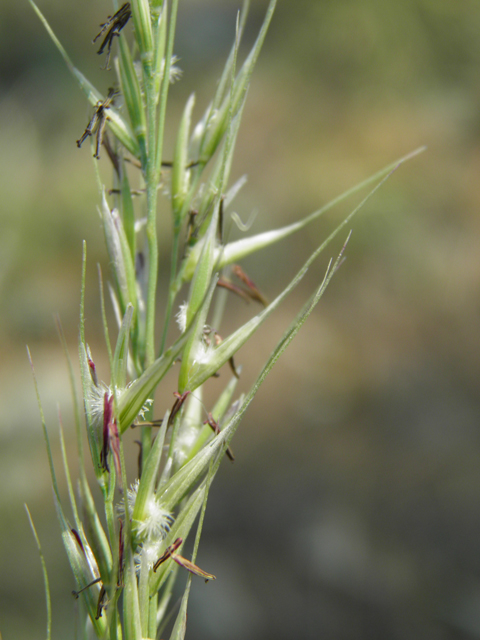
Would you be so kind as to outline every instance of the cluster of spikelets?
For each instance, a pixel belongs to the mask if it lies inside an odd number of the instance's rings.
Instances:
[[[157,638],[170,614],[172,590],[178,572],[187,569],[189,578],[170,638],[184,638],[191,575],[195,574],[207,580],[215,578],[194,564],[209,488],[225,453],[233,460],[230,442],[241,418],[267,373],[288,345],[319,300],[339,262],[338,258],[275,348],[253,387],[245,395],[235,396],[239,373],[234,361],[235,354],[297,284],[316,257],[362,205],[366,198],[310,257],[292,281],[270,304],[236,263],[245,256],[279,240],[304,227],[342,199],[372,182],[380,183],[402,159],[294,225],[231,242],[224,242],[224,228],[230,203],[245,179],[228,188],[233,153],[249,82],[276,4],[271,0],[256,42],[241,66],[237,65],[237,53],[247,13],[247,1],[237,21],[234,43],[212,101],[196,125],[192,125],[194,97],[188,99],[180,122],[172,162],[162,159],[168,85],[179,76],[173,53],[177,0],[134,0],[114,9],[101,28],[99,53],[106,56],[105,74],[116,74],[115,88],[101,94],[73,64],[36,5],[32,4],[94,110],[93,115],[77,145],[90,138],[96,159],[104,149],[113,166],[114,183],[108,194],[103,187],[100,211],[113,278],[111,295],[119,326],[115,349],[111,349],[104,311],[105,334],[111,369],[109,385],[98,380],[93,357],[85,339],[83,312],[84,280],[82,289],[80,355],[85,416],[76,413],[81,511],[73,488],[62,439],[62,448],[74,523],[70,525],[60,501],[52,464],[52,478],[64,544],[78,586],[75,592],[81,611],[81,637],[141,639]],[[172,263],[161,344],[155,345],[158,250],[156,232],[159,185],[168,186],[173,228]],[[262,303],[262,310],[230,335],[221,339],[218,332],[225,297],[233,291]],[[141,432],[141,454],[138,479],[127,481],[121,436],[133,425]],[[172,406],[161,419],[153,420],[153,396],[162,380],[178,360],[178,381],[172,397]],[[227,363],[233,372],[209,412],[202,401],[202,386]],[[92,463],[103,500],[101,518],[86,478],[81,422],[85,422]],[[177,296],[183,286],[188,291],[177,315],[179,336],[172,346],[165,348]],[[192,559],[180,555],[181,548],[200,513]],[[133,171],[142,184],[135,194],[129,185]],[[112,46],[118,47],[118,56],[113,58],[113,70],[108,70]],[[234,272],[239,278],[239,285],[231,279]],[[48,596],[48,631],[51,616]]]

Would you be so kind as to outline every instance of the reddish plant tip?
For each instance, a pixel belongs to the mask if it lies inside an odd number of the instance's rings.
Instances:
[[[174,421],[177,414],[180,410],[185,401],[191,392],[186,390],[182,395],[178,392],[173,392],[176,399],[171,411],[168,422],[167,429],[172,425]]]
[[[95,364],[91,358],[92,357],[88,357],[88,365],[93,383],[97,386],[98,386],[98,381],[96,372],[96,368]]]
[[[105,471],[109,472],[108,459],[109,450],[111,450],[114,458],[114,463],[119,478],[121,474],[120,453],[120,442],[118,428],[116,420],[113,414],[113,396],[106,390],[104,397],[103,435],[103,444],[100,456],[102,467]]]

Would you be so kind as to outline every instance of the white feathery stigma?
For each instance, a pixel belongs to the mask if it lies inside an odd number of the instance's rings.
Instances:
[[[160,542],[164,539],[170,528],[174,520],[172,514],[161,506],[153,494],[147,501],[145,507],[145,516],[143,520],[139,521],[135,521],[136,530],[139,537],[145,542]],[[127,501],[130,518],[134,510],[140,482],[137,478],[127,491]],[[125,501],[123,497],[117,506],[117,512],[121,518],[125,518]]]
[[[182,77],[183,73],[182,69],[176,64],[180,59],[177,55],[173,54],[171,58],[171,62],[169,78],[170,83],[173,84],[177,81]]]
[[[127,497],[128,511],[130,517],[134,508],[139,486],[140,482],[139,479],[136,479],[127,490]],[[125,497],[122,497],[116,508],[117,513],[120,517],[125,518]]]
[[[148,569],[151,570],[161,554],[161,548],[162,544],[161,541],[148,541],[138,546],[138,547],[134,555],[135,568],[137,573],[140,571],[142,564],[146,564]]]
[[[103,427],[105,394],[108,393],[109,398],[113,393],[111,389],[105,383],[101,382],[97,385],[93,384],[89,385],[87,399],[90,416],[89,416],[92,423],[96,428],[100,429]]]
[[[144,520],[136,523],[138,532],[141,537],[148,540],[162,540],[167,534],[174,519],[170,512],[161,507],[153,495],[146,503],[146,515]]]
[[[188,304],[185,302],[179,306],[179,309],[176,315],[176,321],[181,333],[184,333],[186,329]]]
[[[207,342],[203,340],[199,340],[198,344],[192,364],[202,365],[207,364],[210,360],[212,356],[214,348],[212,342]]]

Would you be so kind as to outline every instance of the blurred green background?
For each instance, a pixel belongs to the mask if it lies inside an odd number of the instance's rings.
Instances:
[[[248,173],[248,181],[233,207],[245,219],[256,210],[253,233],[296,220],[414,148],[426,144],[429,150],[397,171],[355,220],[346,260],[317,309],[261,389],[234,441],[235,465],[225,464],[212,490],[198,563],[218,577],[214,584],[194,583],[186,636],[198,640],[369,639],[448,640],[480,637],[480,7],[479,2],[446,0],[280,0],[248,97],[232,179]],[[35,396],[24,344],[31,348],[59,474],[57,401],[74,463],[70,397],[66,370],[52,315],[58,312],[75,360],[82,239],[88,246],[87,337],[104,378],[108,378],[100,327],[96,262],[109,274],[97,209],[98,199],[89,149],[75,146],[91,111],[27,1],[3,0],[0,10],[0,382],[0,631],[4,640],[45,638],[45,609],[40,563],[22,503],[28,503],[43,545],[51,581],[55,638],[73,638],[73,580],[60,542]],[[197,95],[196,120],[209,100],[233,38],[237,0],[181,0],[175,50],[185,75],[171,90],[167,147],[170,154],[179,112],[193,89]],[[43,0],[38,4],[79,68],[104,91],[112,83],[90,41],[112,7],[108,1]],[[306,257],[359,200],[357,196],[296,237],[244,262],[248,273],[271,299],[284,287]],[[242,386],[247,389],[296,310],[322,277],[328,258],[342,247],[343,236],[312,269],[288,302],[236,360],[243,365]],[[267,2],[253,0],[243,52],[257,34]],[[231,299],[225,333],[257,310]],[[162,269],[168,269],[169,220],[161,220]],[[107,160],[99,162],[106,184],[111,180]],[[170,405],[173,382],[160,408]]]

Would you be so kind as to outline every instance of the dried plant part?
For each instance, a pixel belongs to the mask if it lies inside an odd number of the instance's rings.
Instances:
[[[115,37],[119,37],[121,30],[125,27],[131,16],[131,12],[130,3],[126,2],[113,16],[108,16],[107,21],[100,25],[101,31],[97,34],[93,40],[93,43],[107,31],[104,39],[97,53],[100,55],[107,49],[107,54],[105,68],[107,71],[110,57],[112,44]]]
[[[73,590],[72,589],[72,594],[76,600],[77,599],[78,599],[80,594],[87,589],[96,584],[100,582],[101,582],[101,577],[98,577],[77,591]]]
[[[96,149],[94,155],[96,159],[100,159],[100,147],[103,141],[106,124],[108,120],[107,111],[113,103],[114,99],[117,94],[116,90],[111,87],[105,100],[97,102],[94,113],[92,117],[80,139],[76,141],[77,146],[80,148],[86,138],[96,133]]]
[[[100,590],[98,598],[96,616],[96,620],[97,620],[102,616],[102,612],[103,610],[106,606],[106,590],[104,585],[102,584],[101,590]]]
[[[206,572],[192,562],[176,553],[175,552],[181,545],[183,542],[183,538],[177,538],[172,545],[169,546],[161,557],[157,561],[153,567],[155,573],[161,564],[170,558],[174,560],[177,564],[193,574],[203,578],[207,582],[210,580],[215,580],[217,577]]]
[[[175,550],[179,548],[183,541],[181,538],[177,538],[165,551],[163,555],[157,560],[153,567],[153,571],[156,572],[160,565],[170,558]]]
[[[192,562],[185,558],[175,553],[171,553],[172,559],[180,566],[181,566],[191,573],[197,576],[203,578],[207,582],[210,580],[215,580],[216,576],[213,575],[206,572]]]
[[[212,429],[216,435],[220,434],[221,430],[217,421],[213,417],[211,413],[208,413],[207,420],[203,423],[209,425]],[[234,463],[235,457],[231,448],[228,446],[225,452],[228,458]]]
[[[240,266],[241,265],[233,265],[232,270],[235,275],[247,288],[245,292],[250,298],[261,303],[264,307],[268,306],[268,301],[265,297],[260,291],[256,284],[252,281]]]

